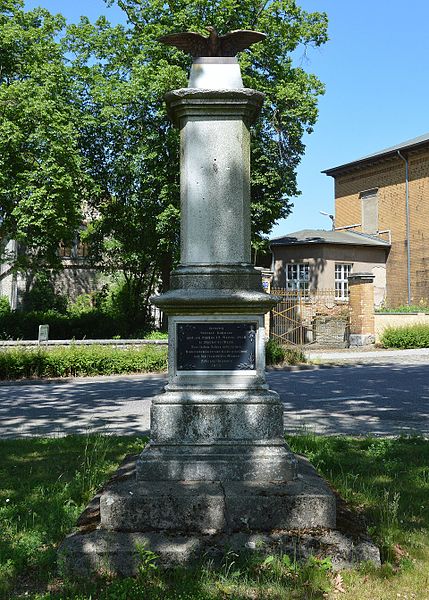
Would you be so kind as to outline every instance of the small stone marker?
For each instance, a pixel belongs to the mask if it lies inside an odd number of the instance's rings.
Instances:
[[[49,327],[48,323],[43,325],[39,325],[38,338],[38,344],[49,341]]]

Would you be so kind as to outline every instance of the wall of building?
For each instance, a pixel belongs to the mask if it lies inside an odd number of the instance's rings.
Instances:
[[[335,176],[336,220],[336,227],[362,224],[362,214],[360,192],[378,187],[378,215],[380,231],[389,230],[392,244],[387,263],[387,293],[386,302],[390,307],[407,303],[407,257],[405,191],[405,163],[399,156],[363,168]],[[429,149],[409,153],[410,245],[411,261],[411,284],[412,302],[416,303],[423,298],[429,298],[429,261],[428,238],[429,210]],[[359,225],[355,230],[362,231]]]
[[[290,263],[308,262],[310,266],[310,284],[313,289],[335,289],[335,263],[353,263],[353,272],[369,272],[375,274],[374,289],[376,306],[380,306],[385,301],[386,277],[386,249],[382,247],[354,246],[327,244],[303,244],[294,246],[273,246],[273,280],[272,287],[284,288],[286,284],[285,273],[285,264]]]
[[[76,298],[76,297],[84,293],[88,293],[100,289],[105,282],[105,278],[100,277],[101,273],[97,270],[78,265],[79,266],[68,264],[64,268],[55,278],[54,283],[56,291],[60,294],[66,296],[73,302]]]

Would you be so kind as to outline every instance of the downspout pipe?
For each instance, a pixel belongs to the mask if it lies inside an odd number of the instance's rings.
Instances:
[[[410,226],[409,203],[409,165],[408,156],[406,159],[399,150],[397,150],[398,156],[404,161],[405,165],[405,197],[406,219],[406,230],[407,252],[407,289],[408,305],[412,304],[411,303],[411,261],[410,238]]]

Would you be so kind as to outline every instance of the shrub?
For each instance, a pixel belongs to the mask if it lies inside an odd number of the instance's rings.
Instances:
[[[96,345],[84,347],[74,345],[66,348],[57,348],[50,350],[40,348],[36,349],[19,348],[0,352],[0,379],[5,380],[28,378],[89,376],[136,373],[143,372],[159,372],[167,369],[167,348],[163,346],[146,345],[140,348],[133,348],[121,349]]]
[[[389,348],[398,348],[402,349],[411,348],[424,348],[429,347],[429,325],[419,324],[406,326],[386,328],[381,337],[381,342],[384,347]]]
[[[291,365],[297,365],[295,364],[306,362],[305,356],[301,349],[297,348],[286,348],[273,339],[269,339],[266,345],[266,365],[274,365],[284,363]]]
[[[417,313],[421,312],[425,313],[429,313],[429,303],[427,299],[421,299],[418,304],[410,305],[401,305],[397,307],[390,307],[384,306],[376,309],[375,313]]]
[[[43,311],[54,310],[60,313],[65,313],[67,306],[67,300],[65,296],[56,292],[52,281],[52,277],[49,273],[41,272],[34,277],[32,288],[25,292],[23,296],[23,306],[25,311]]]
[[[0,318],[1,318],[5,315],[6,315],[10,314],[11,310],[11,308],[9,300],[6,296],[0,296]]]
[[[131,335],[121,319],[108,315],[96,308],[86,310],[78,311],[68,314],[62,314],[55,310],[26,312],[20,311],[14,311],[7,313],[0,313],[0,339],[18,339],[35,340],[38,336],[38,325],[43,324],[49,324],[49,339],[96,339],[129,338],[145,338],[146,331],[135,328]]]

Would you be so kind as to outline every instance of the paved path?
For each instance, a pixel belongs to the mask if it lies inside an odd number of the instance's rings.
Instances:
[[[373,349],[370,347],[359,349],[352,348],[342,349],[336,351],[324,350],[313,350],[309,349],[305,354],[310,361],[324,363],[341,363],[368,364],[391,363],[399,364],[423,363],[427,362],[429,365],[429,348],[400,350],[380,349]]]
[[[364,364],[345,367],[298,371],[275,370],[268,372],[268,380],[271,387],[279,392],[285,408],[285,429],[290,432],[306,428],[319,433],[392,435],[402,433],[419,432],[429,435],[429,353],[403,351],[397,355],[370,356],[365,351]],[[134,375],[90,378],[79,378],[66,381],[5,384],[0,384],[0,437],[16,437],[28,435],[61,435],[91,431],[102,431],[130,435],[147,434],[149,429],[150,398],[161,390],[165,380],[163,375]],[[323,360],[331,360],[325,352]]]

